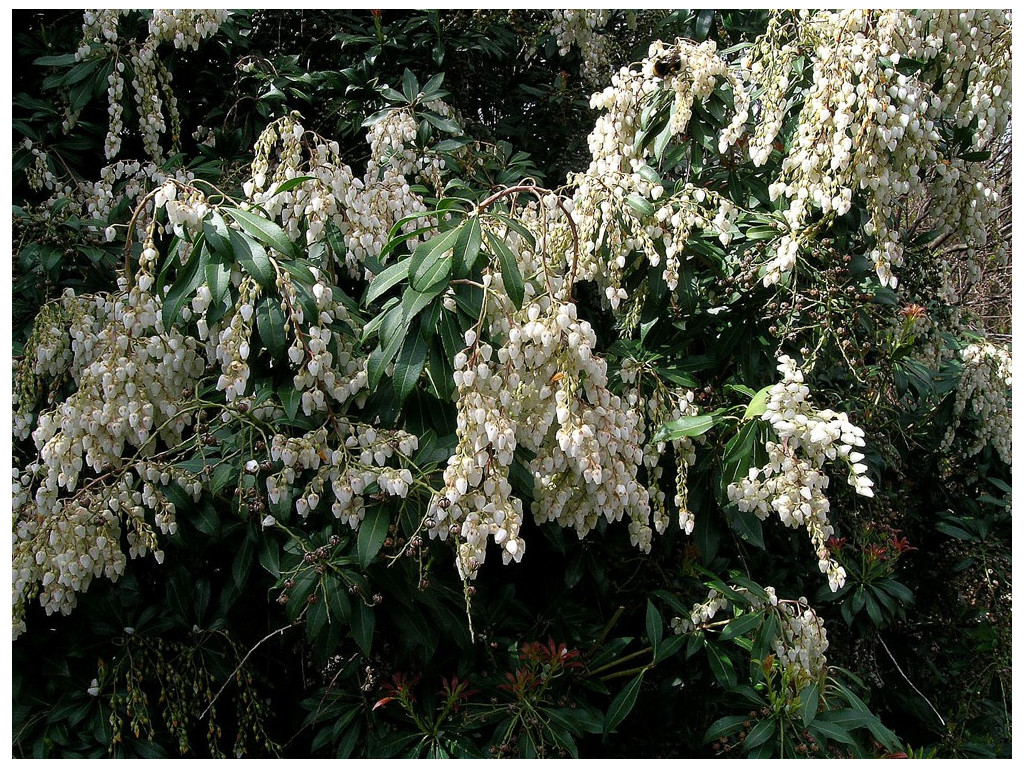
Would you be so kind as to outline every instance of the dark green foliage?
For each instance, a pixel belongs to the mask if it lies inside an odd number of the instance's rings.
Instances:
[[[477,207],[504,187],[542,181],[553,189],[590,160],[585,138],[593,123],[578,50],[562,58],[536,11],[238,11],[207,46],[170,57],[184,129],[166,170],[184,167],[231,195],[241,187],[256,138],[271,120],[299,111],[307,128],[342,144],[341,155],[357,169],[366,165],[365,128],[396,105],[413,107],[420,145],[440,152],[453,170],[445,191],[420,189],[440,232],[413,249],[397,224],[368,281],[333,274],[336,292],[362,321],[370,391],[363,418],[420,436],[411,464],[427,478],[401,500],[375,492],[357,532],[335,519],[324,499],[300,522],[289,499],[268,503],[266,426],[255,416],[229,429],[211,417],[174,462],[203,479],[198,503],[173,482],[164,491],[178,507],[179,529],[165,541],[166,562],[130,561],[120,581],[97,580],[69,617],[30,608],[29,633],[13,643],[13,752],[15,757],[540,757],[877,756],[930,747],[937,756],[1010,756],[1010,470],[989,446],[964,464],[944,444],[962,368],[956,358],[933,370],[914,357],[913,339],[887,331],[898,298],[875,280],[856,207],[815,242],[815,267],[798,271],[784,288],[762,286],[755,268],[785,225],[767,190],[783,148],[764,166],[721,160],[716,141],[733,105],[728,87],[695,107],[690,142],[670,144],[668,98],[645,111],[638,146],[654,147],[657,181],[702,184],[746,209],[729,248],[709,230],[687,240],[675,293],[653,267],[627,273],[639,321],[622,339],[591,285],[576,290],[580,315],[592,320],[612,372],[627,358],[651,364],[658,385],[693,388],[702,413],[661,424],[655,440],[698,439],[689,478],[692,537],[673,526],[645,556],[630,546],[624,527],[601,524],[589,538],[523,516],[530,552],[520,565],[487,561],[476,580],[464,585],[452,564],[450,547],[428,538],[422,515],[455,444],[452,363],[484,300],[477,282],[487,264],[499,271],[512,304],[523,307],[527,281],[508,245],[484,225],[519,226],[506,200]],[[51,206],[24,183],[24,137],[44,145],[80,180],[95,178],[103,163],[106,75],[96,60],[76,64],[80,13],[17,11],[14,87],[14,356],[20,356],[40,308],[70,287],[81,293],[114,290],[117,268],[137,269],[141,250]],[[814,396],[865,428],[876,499],[866,501],[832,477],[833,552],[849,576],[834,594],[822,580],[805,536],[730,506],[725,489],[765,462],[765,400],[781,347],[815,350]],[[289,275],[306,318],[317,316],[311,270],[345,249],[335,230],[314,253],[255,210],[224,206],[205,220],[197,240],[161,239],[164,326],[196,327],[182,312],[204,284],[222,314],[238,299],[227,264],[237,261],[264,291],[255,308],[252,365],[261,382],[253,406],[279,404],[285,415],[274,427],[300,434],[316,428],[284,368],[295,331],[294,308],[282,304],[281,273]],[[715,40],[723,50],[761,34],[767,11],[613,12],[614,65],[638,60],[652,37]],[[766,607],[768,583],[788,599],[807,595],[828,627],[830,674],[798,691],[774,654],[782,631],[778,612]],[[718,625],[677,635],[671,622],[705,600],[710,586],[728,597]],[[520,450],[510,476],[516,495],[531,499],[530,457]],[[213,378],[194,394],[205,419],[223,408]],[[62,98],[82,109],[77,128],[64,135]],[[642,217],[654,213],[653,201],[636,194],[624,202]],[[56,403],[72,386],[60,379],[38,397]],[[906,296],[928,296],[925,278],[910,277]],[[199,124],[214,130],[215,148],[191,138]],[[443,96],[459,123],[427,105]],[[117,209],[103,223],[127,224],[133,212]],[[19,465],[34,449],[26,440],[14,446]],[[338,319],[331,330],[349,339],[354,332]],[[970,142],[942,126],[964,151]],[[449,288],[456,311],[442,309]],[[926,250],[923,235],[907,248]]]

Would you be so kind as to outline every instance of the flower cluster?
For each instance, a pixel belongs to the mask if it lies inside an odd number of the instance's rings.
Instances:
[[[43,404],[52,405],[63,377],[70,375],[75,379],[94,356],[93,349],[100,330],[106,325],[112,307],[107,297],[80,297],[68,288],[59,299],[45,305],[37,316],[32,333],[25,347],[23,358],[15,369],[13,394],[15,438],[22,439],[29,437],[37,409]]]
[[[228,16],[228,12],[221,10],[186,10],[182,9],[168,10],[155,9],[152,13],[149,23],[149,38],[157,43],[169,41],[178,49],[185,50],[189,48],[197,50],[201,41],[215,34]]]
[[[37,594],[45,610],[68,613],[75,604],[75,591],[84,591],[94,576],[117,577],[123,571],[124,557],[120,550],[121,524],[127,525],[130,557],[138,557],[150,551],[162,558],[145,511],[153,511],[155,524],[166,533],[174,528],[174,508],[153,489],[156,483],[168,484],[172,471],[145,460],[156,453],[157,437],[168,447],[180,444],[189,420],[180,407],[205,369],[194,339],[161,327],[159,300],[151,294],[153,262],[144,249],[139,275],[131,289],[123,277],[119,294],[78,299],[67,293],[51,312],[51,321],[38,325],[27,347],[34,357],[23,361],[16,397],[28,400],[39,393],[40,379],[67,374],[76,386],[71,396],[40,414],[31,435],[39,457],[16,477],[14,529],[15,549],[15,633],[23,631],[24,602]],[[71,325],[63,338],[53,322],[64,320]],[[198,484],[186,478],[182,484],[198,495]],[[140,458],[126,465],[123,457],[130,452]],[[27,417],[21,421],[22,433],[30,428]],[[139,484],[133,482],[132,469],[139,475]]]
[[[438,189],[442,189],[441,175],[445,167],[445,160],[434,153],[417,148],[418,122],[410,108],[392,108],[384,117],[373,124],[366,137],[370,145],[371,157],[367,167],[366,184],[370,183],[376,178],[384,176],[390,171],[403,178],[431,184]],[[457,124],[454,111],[442,100],[434,100],[423,103],[423,107]],[[455,135],[461,135],[460,129]]]
[[[85,10],[83,14],[82,35],[82,40],[76,53],[76,59],[81,60],[89,56],[96,47],[107,49],[113,49],[119,37],[118,25],[119,17],[125,12],[117,9],[109,10]]]
[[[966,456],[972,456],[978,453],[987,445],[991,445],[1001,460],[1009,466],[1012,462],[1012,420],[1011,399],[1012,377],[1012,356],[1008,350],[987,342],[971,343],[960,351],[962,370],[960,383],[956,391],[953,420],[943,441],[943,448],[948,448],[953,442],[969,403],[974,420],[973,441],[966,447]]]
[[[638,147],[637,137],[642,126],[642,111],[657,98],[670,98],[671,130],[674,135],[685,134],[695,100],[707,98],[721,79],[731,84],[737,112],[719,140],[723,149],[738,140],[747,117],[747,99],[742,85],[716,51],[713,41],[698,46],[681,40],[671,47],[656,42],[639,69],[625,68],[613,76],[610,87],[592,97],[591,106],[602,111],[588,140],[592,158],[588,171],[571,178],[576,187],[572,204],[580,239],[579,278],[599,281],[614,309],[627,295],[621,284],[630,253],[641,252],[654,267],[664,262],[664,278],[673,291],[678,284],[681,252],[692,233],[709,227],[719,232],[724,245],[731,241],[738,209],[720,194],[688,184],[666,196],[664,187],[649,175],[650,146]],[[637,197],[652,202],[653,215],[642,215],[627,199]],[[658,75],[660,61],[672,60],[672,69]],[[610,260],[601,259],[602,251],[611,254]]]
[[[560,55],[566,56],[574,45],[578,47],[582,60],[581,74],[588,85],[596,86],[607,76],[610,65],[610,40],[598,32],[607,26],[612,14],[608,9],[576,9],[574,10],[552,10],[551,34],[555,36]]]
[[[445,470],[445,488],[431,501],[432,534],[444,538],[453,532],[459,544],[458,567],[464,578],[472,578],[484,560],[489,537],[501,546],[505,562],[521,559],[525,545],[519,535],[523,502],[511,494],[509,470],[520,445],[535,455],[529,465],[534,485],[533,513],[538,522],[552,521],[575,530],[582,539],[603,518],[613,522],[628,516],[631,542],[648,552],[651,537],[649,493],[636,474],[643,461],[640,413],[607,389],[607,363],[593,352],[597,337],[588,323],[577,318],[575,304],[557,301],[545,294],[516,312],[505,295],[493,295],[497,310],[490,317],[490,337],[504,341],[497,349],[479,340],[474,329],[466,333],[467,350],[457,355],[455,380],[458,388],[458,445]]]
[[[117,61],[108,78],[108,105],[109,123],[107,136],[105,140],[105,157],[109,160],[117,156],[120,152],[124,127],[123,119],[124,73],[124,62]]]
[[[274,504],[290,504],[294,497],[294,510],[304,519],[324,501],[329,503],[334,516],[354,528],[358,527],[365,514],[366,496],[376,489],[384,496],[406,498],[415,483],[411,468],[411,459],[418,448],[418,438],[401,430],[378,430],[371,426],[352,423],[338,419],[334,425],[333,434],[322,428],[298,437],[274,436],[270,448],[272,461],[281,463],[280,470],[268,476],[266,482],[269,500]],[[308,471],[314,474],[303,482],[297,480]],[[389,466],[388,461],[397,460],[401,466]],[[270,515],[264,522],[269,525],[274,521]]]
[[[743,512],[753,511],[762,521],[774,512],[787,527],[805,527],[815,549],[821,571],[826,574],[832,591],[838,590],[845,583],[846,573],[829,551],[827,542],[834,532],[828,518],[830,504],[825,492],[829,484],[829,477],[825,470],[825,462],[840,460],[848,466],[848,482],[860,495],[873,496],[872,483],[866,474],[868,468],[861,462],[864,456],[855,449],[864,446],[863,431],[849,422],[847,415],[829,410],[818,411],[809,401],[809,391],[794,360],[782,355],[778,368],[784,379],[771,388],[766,409],[761,418],[771,424],[778,441],[767,441],[768,462],[762,467],[751,467],[747,476],[729,486],[728,497]]]
[[[648,493],[651,505],[654,528],[660,534],[668,529],[669,521],[666,492],[660,487],[664,471],[661,462],[670,444],[675,462],[675,481],[676,491],[673,501],[678,513],[679,528],[688,534],[692,533],[696,520],[688,504],[688,470],[697,462],[694,438],[684,436],[667,441],[655,439],[656,431],[643,444],[643,462],[648,474]],[[618,376],[627,388],[623,396],[627,402],[634,404],[648,425],[659,426],[689,416],[698,415],[699,409],[694,402],[694,391],[679,387],[668,388],[651,365],[632,358],[623,360]]]
[[[758,165],[768,161],[786,109],[792,62],[803,52],[812,63],[812,83],[803,99],[792,147],[782,162],[782,175],[770,187],[771,196],[789,201],[784,215],[791,231],[781,239],[764,271],[764,284],[771,285],[793,269],[800,248],[818,229],[817,212],[829,219],[846,214],[856,194],[862,195],[871,216],[864,231],[876,241],[870,255],[882,285],[896,286],[895,268],[903,263],[903,245],[891,223],[897,201],[926,182],[937,219],[947,231],[958,231],[972,247],[985,244],[995,206],[981,204],[996,195],[989,170],[959,157],[943,157],[939,122],[952,118],[961,127],[977,121],[976,147],[1005,126],[1009,117],[1009,26],[1002,12],[927,11],[923,12],[846,10],[802,15],[790,21],[789,12],[779,12],[769,24],[768,33],[748,53],[743,62],[744,77],[760,92],[758,107],[766,119],[758,121],[750,141],[750,158]],[[918,59],[918,69],[899,66],[901,61]]]
[[[112,211],[125,201],[133,208],[145,191],[166,181],[170,172],[163,167],[166,158],[162,140],[169,132],[171,148],[178,147],[180,120],[170,72],[159,57],[158,46],[169,41],[179,48],[196,48],[200,41],[213,35],[228,16],[226,11],[204,10],[152,11],[147,38],[141,41],[121,38],[122,31],[133,27],[119,23],[131,11],[116,10],[86,10],[83,15],[82,40],[76,54],[78,61],[99,57],[109,58],[110,71],[107,76],[108,126],[104,146],[105,159],[113,162],[121,152],[123,139],[127,132],[125,121],[125,84],[130,75],[132,95],[138,117],[138,130],[147,156],[146,160],[122,159],[102,167],[99,180],[78,179],[54,170],[67,165],[51,162],[45,149],[25,144],[35,158],[25,171],[32,189],[52,191],[47,204],[51,206],[63,199],[70,201],[64,208],[67,213],[98,220],[108,220]],[[191,181],[192,173],[178,168],[172,176],[183,182]],[[140,236],[149,228],[148,216],[140,216],[138,223]],[[78,116],[69,113],[64,130],[70,130]]]
[[[297,238],[303,231],[307,244],[322,241],[329,226],[336,227],[344,241],[344,267],[352,277],[363,277],[366,257],[378,258],[386,243],[391,229],[399,219],[427,209],[423,199],[411,189],[403,170],[428,167],[429,162],[420,159],[396,136],[372,128],[368,138],[371,144],[372,156],[364,179],[355,178],[352,169],[341,159],[339,145],[304,129],[295,113],[270,123],[257,141],[250,179],[243,184],[243,189],[250,200],[278,219],[291,237]],[[402,231],[409,233],[422,226],[423,221],[411,220],[403,224]],[[399,112],[393,121],[381,121],[393,127],[402,125]],[[292,182],[286,190],[278,191],[285,182]],[[389,165],[388,160],[397,160],[399,168]],[[415,248],[417,237],[408,242]]]
[[[827,665],[826,653],[829,644],[823,620],[810,608],[806,599],[802,597],[798,601],[778,599],[774,587],[764,587],[764,595],[741,587],[731,588],[732,597],[714,587],[710,588],[706,600],[693,606],[689,616],[672,618],[671,625],[676,634],[684,634],[716,625],[725,625],[728,621],[715,621],[716,617],[735,603],[743,610],[749,612],[774,612],[779,620],[780,632],[772,641],[776,657],[790,676],[798,691],[810,684],[821,680]]]
[[[781,636],[774,641],[773,646],[777,657],[784,667],[796,672],[797,687],[821,680],[827,664],[826,653],[829,644],[823,620],[807,605],[806,598],[795,603],[788,601],[779,601],[779,612],[781,620]]]
[[[156,489],[157,484],[172,482],[172,476],[197,499],[200,485],[169,466],[161,468],[152,463],[143,462],[136,466],[143,486],[138,490],[130,472],[126,472],[106,483],[93,483],[71,496],[59,499],[45,487],[39,487],[33,497],[32,488],[47,471],[44,465],[32,463],[20,477],[15,472],[13,556],[14,638],[25,631],[24,612],[27,601],[37,597],[47,613],[69,614],[77,602],[77,593],[85,593],[94,578],[102,576],[115,581],[123,574],[127,559],[121,548],[122,536],[128,541],[130,558],[142,557],[151,551],[158,563],[163,560],[153,525],[147,520],[146,510],[155,512],[154,524],[166,535],[175,531],[174,508]]]

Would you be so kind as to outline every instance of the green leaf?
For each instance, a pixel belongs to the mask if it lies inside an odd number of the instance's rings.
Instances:
[[[254,553],[254,545],[251,536],[246,536],[234,559],[232,567],[232,576],[235,586],[241,589],[246,583],[252,565]]]
[[[725,447],[723,459],[722,483],[724,487],[746,476],[755,459],[755,452],[761,436],[761,429],[764,424],[759,420],[752,420],[745,423],[729,441]]]
[[[776,729],[776,722],[772,719],[766,719],[758,722],[748,733],[744,741],[744,745],[747,750],[751,750],[761,745],[771,738]]]
[[[446,311],[442,313],[439,325],[440,329],[442,342],[449,366],[452,365],[455,355],[465,347],[464,336],[459,328],[455,315]]]
[[[715,741],[723,737],[728,737],[738,733],[745,728],[744,724],[748,717],[744,715],[733,715],[723,717],[713,723],[706,732],[704,738],[704,743]]]
[[[714,9],[701,9],[697,14],[694,30],[695,32],[695,39],[698,41],[703,41],[707,39],[711,29],[715,14]]]
[[[301,185],[307,181],[313,180],[315,177],[307,175],[303,175],[294,177],[283,182],[274,190],[270,196],[271,197],[290,191]]]
[[[707,652],[708,660],[714,675],[717,681],[724,689],[728,689],[732,687],[736,684],[736,674],[731,659],[724,651],[709,643],[705,642],[705,648]]]
[[[246,233],[231,229],[229,235],[235,259],[240,262],[247,272],[264,288],[271,289],[276,285],[276,273],[266,250],[254,239]]]
[[[448,252],[454,247],[459,236],[459,227],[447,231],[423,243],[417,247],[412,257],[409,267],[409,276],[410,286],[416,290],[423,292],[431,288],[439,282],[446,279],[450,273],[452,264],[452,257]]]
[[[780,236],[781,232],[773,227],[767,226],[755,226],[747,229],[744,233],[745,237],[749,240],[760,240],[773,239]]]
[[[367,510],[358,530],[357,545],[357,554],[360,565],[365,568],[371,563],[380,550],[387,535],[390,522],[390,515],[385,507],[377,506]]]
[[[322,633],[328,622],[328,608],[321,595],[315,593],[318,599],[314,602],[309,604],[306,614],[305,620],[306,638],[313,646],[322,645]]]
[[[766,412],[769,394],[774,385],[768,385],[757,392],[751,399],[745,411],[743,419],[745,421],[759,417]]]
[[[375,615],[372,609],[363,602],[358,601],[358,610],[352,614],[352,634],[355,641],[364,654],[368,657],[371,651],[375,620]]]
[[[253,212],[225,206],[222,210],[229,215],[250,235],[265,246],[270,247],[291,258],[298,258],[300,254],[296,246],[279,225]]]
[[[841,726],[822,719],[817,719],[808,726],[808,730],[820,738],[836,741],[847,744],[856,744],[855,740],[846,729]]]
[[[765,548],[763,537],[763,527],[762,522],[752,511],[741,511],[734,507],[730,507],[725,510],[725,514],[731,528],[743,539],[749,543],[761,549]]]
[[[512,251],[503,241],[486,229],[484,233],[492,253],[498,257],[504,285],[509,297],[517,309],[522,309],[525,294],[523,279],[515,255]]]
[[[864,603],[868,614],[872,621],[877,627],[882,627],[884,620],[880,607],[873,594],[865,589],[864,596]]]
[[[298,281],[293,280],[293,284],[310,287],[316,283],[317,281],[312,272],[309,263],[301,260],[280,261],[280,266]],[[317,315],[313,313],[314,318]]]
[[[279,388],[276,392],[289,419],[295,419],[301,402],[301,393],[289,385]]]
[[[435,232],[435,228],[431,224],[408,231],[402,231],[389,235],[389,239],[381,251],[379,257],[381,261],[385,260],[390,254],[397,250],[409,240],[425,235],[430,235]],[[366,264],[370,266],[372,271],[376,271],[372,265],[370,259],[366,259]]]
[[[411,263],[411,259],[405,259],[388,267],[374,277],[364,299],[364,305],[368,305],[392,287],[408,277]]]
[[[392,379],[396,398],[399,403],[404,402],[417,383],[426,363],[428,355],[428,346],[419,332],[410,332],[406,338],[396,361]]]
[[[280,548],[278,543],[272,536],[269,531],[264,531],[258,549],[258,554],[260,562],[263,567],[269,574],[275,578],[280,577]]]
[[[460,276],[468,276],[471,272],[479,254],[481,246],[482,230],[479,217],[473,215],[461,226],[459,234],[454,250],[454,254],[456,273]]]
[[[606,735],[610,733],[625,719],[635,706],[646,669],[644,669],[617,694],[611,703],[605,718],[604,731]]]
[[[648,200],[644,198],[637,193],[632,193],[625,198],[625,202],[634,210],[645,217],[653,216],[655,209],[654,205]]]
[[[442,97],[443,91],[440,90],[446,73],[442,72],[429,79],[420,91],[424,96],[426,100],[434,100]]]
[[[420,91],[417,78],[407,67],[403,74],[402,86],[403,94],[408,102],[413,102]]]
[[[813,683],[804,688],[800,693],[801,711],[802,721],[805,728],[812,723],[817,715],[820,700],[817,684]]]
[[[654,657],[654,662],[659,663],[673,656],[681,650],[685,646],[689,639],[686,635],[670,635],[661,642],[657,651]]]
[[[939,521],[934,526],[936,530],[959,540],[978,540],[978,536],[963,529],[958,526]]]
[[[500,214],[491,214],[493,218],[497,219],[503,223],[511,230],[518,234],[528,245],[531,250],[536,248],[536,238],[530,230],[520,222],[506,215]]]
[[[699,386],[699,382],[688,373],[679,369],[671,368],[661,368],[659,367],[656,372],[662,377],[680,386],[690,388],[695,388]]]
[[[672,130],[672,120],[670,118],[661,132],[655,138],[653,146],[653,151],[655,159],[659,161],[662,159],[668,144],[674,134]],[[672,112],[675,108],[673,104]]]
[[[653,652],[656,658],[658,655],[659,647],[663,634],[664,626],[662,616],[652,601],[649,598],[647,602],[646,623],[646,627],[648,638],[651,643]]]
[[[203,234],[213,253],[228,259],[233,259],[233,251],[229,236],[227,224],[217,210],[213,210],[208,218],[204,219],[202,225]]]
[[[456,134],[460,132],[460,128],[458,124],[452,120],[444,117],[429,110],[424,110],[421,114],[424,119],[440,131],[451,134]]]
[[[768,611],[755,637],[750,652],[751,659],[762,662],[774,649],[774,641],[781,631],[779,619],[774,611]],[[758,673],[759,678],[763,678],[763,674]]]
[[[330,587],[327,591],[327,603],[329,610],[329,621],[334,622],[348,622],[352,613],[352,609],[351,600],[348,593],[339,580],[335,578],[330,581]]]
[[[763,618],[760,613],[746,613],[733,618],[724,628],[721,634],[721,640],[728,640],[745,635],[761,625]]]
[[[402,305],[395,305],[384,314],[380,327],[378,347],[371,353],[368,363],[368,384],[371,389],[375,389],[387,366],[399,351],[403,342],[407,325],[404,320]]]
[[[734,572],[730,574],[730,582],[737,586],[747,589],[753,596],[761,601],[765,602],[769,602],[769,595],[760,585],[753,581],[738,573]]]
[[[207,502],[199,506],[196,512],[198,513],[192,518],[192,522],[196,529],[210,538],[215,540],[218,536],[220,532],[221,524],[219,516],[213,505]],[[171,487],[163,489],[165,496]]]
[[[210,492],[216,495],[222,490],[229,485],[237,485],[238,469],[234,464],[228,463],[220,463],[214,470],[210,482]]]
[[[410,275],[410,288],[419,293],[429,293],[440,285],[442,291],[446,286],[451,274],[453,259],[452,253],[446,252],[424,264],[422,269],[418,274]],[[432,295],[437,295],[435,291]]]
[[[196,290],[205,278],[205,267],[209,262],[211,257],[204,241],[200,241],[194,248],[189,260],[171,289],[163,298],[161,318],[165,329],[170,329],[181,316],[182,310],[191,300]]]
[[[892,579],[881,579],[874,583],[897,599],[906,604],[911,604],[914,600],[914,595],[912,591],[904,585]]]
[[[655,442],[677,440],[683,437],[691,437],[703,434],[714,426],[715,420],[711,414],[700,414],[698,415],[684,416],[679,419],[663,424],[651,438]]]
[[[424,293],[409,287],[404,293],[400,306],[402,319],[407,328],[412,323],[413,319],[447,288],[447,283],[440,282]]]
[[[68,66],[76,63],[78,60],[76,53],[70,53],[70,54],[43,56],[34,59],[32,63],[38,66],[44,66],[57,67]]]
[[[434,147],[435,150],[442,152],[450,152],[459,149],[473,142],[467,138],[452,138],[439,141]]]
[[[207,264],[205,271],[206,284],[211,293],[211,304],[216,305],[220,304],[226,296],[231,284],[231,270],[229,265],[222,261],[215,260]]]
[[[287,354],[288,343],[285,331],[285,316],[276,297],[264,296],[258,303],[255,311],[257,328],[262,342],[273,359],[278,360],[284,360]]]

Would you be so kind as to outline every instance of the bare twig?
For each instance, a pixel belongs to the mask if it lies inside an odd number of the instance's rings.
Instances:
[[[232,672],[205,709],[199,718],[201,720],[206,717],[210,710],[221,695],[250,657],[262,644],[285,631],[301,624],[301,621],[298,621],[280,628],[272,632],[263,638],[254,645]]]
[[[928,705],[936,715],[944,727],[947,723],[941,715],[926,696],[914,685],[903,671],[880,635],[878,639],[899,673],[910,686]]]

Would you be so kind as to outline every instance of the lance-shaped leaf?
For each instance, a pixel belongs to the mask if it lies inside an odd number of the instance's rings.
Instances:
[[[205,268],[211,259],[209,251],[204,242],[200,241],[194,248],[189,261],[168,293],[163,299],[162,312],[162,321],[165,329],[170,329],[181,316],[181,311],[191,299],[196,290],[205,278]]]
[[[374,277],[363,302],[368,305],[392,287],[408,277],[411,263],[411,259],[406,259],[388,267]]]
[[[459,228],[455,228],[437,236],[419,246],[413,254],[409,268],[409,274],[410,286],[417,291],[425,292],[438,283],[448,278],[450,274],[452,263],[452,257],[449,252],[455,245],[459,235]]]
[[[273,288],[276,280],[276,274],[269,256],[263,246],[247,233],[231,229],[229,234],[235,258],[252,277],[265,288]]]
[[[515,255],[509,247],[499,238],[485,229],[485,235],[491,252],[498,258],[505,288],[510,298],[517,309],[522,309],[524,298],[524,282]]]
[[[265,246],[270,247],[291,258],[298,258],[300,254],[296,246],[279,225],[255,213],[231,207],[226,207],[222,209],[236,221],[243,230]]]
[[[261,299],[256,308],[256,319],[257,329],[263,344],[273,359],[278,360],[284,359],[288,346],[285,331],[285,317],[278,301],[275,297],[266,296]]]
[[[407,335],[397,358],[392,378],[396,398],[399,403],[403,403],[414,388],[425,366],[428,355],[428,346],[419,332],[412,332]]]
[[[471,216],[459,229],[459,235],[456,242],[453,254],[455,271],[458,276],[464,277],[470,274],[480,252],[482,233],[480,221],[477,216]]]

